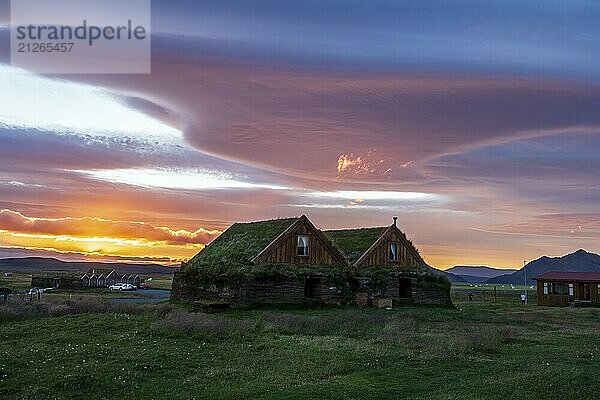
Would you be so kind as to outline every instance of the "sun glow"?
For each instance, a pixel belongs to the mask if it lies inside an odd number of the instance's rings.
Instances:
[[[26,216],[19,212],[3,208],[0,212],[0,246],[28,249],[37,249],[65,253],[92,254],[103,256],[163,259],[183,259],[191,257],[221,232],[217,230],[201,228],[196,230],[174,229],[164,226],[157,226],[144,222],[112,220],[95,217],[79,217],[43,218]]]

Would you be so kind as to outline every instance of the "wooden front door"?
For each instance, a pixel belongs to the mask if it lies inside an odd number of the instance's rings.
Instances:
[[[591,300],[590,291],[590,287],[589,283],[582,283],[581,286],[582,300]]]

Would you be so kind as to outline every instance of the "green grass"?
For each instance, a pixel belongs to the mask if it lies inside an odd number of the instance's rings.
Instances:
[[[519,285],[515,285],[512,288],[510,284],[504,284],[504,288],[499,284],[494,285],[476,284],[462,284],[452,283],[451,290],[452,297],[454,302],[467,301],[471,293],[475,302],[494,302],[494,286],[496,286],[496,302],[507,304],[519,304],[521,295],[527,290],[528,303],[532,305],[536,304],[537,293],[535,287],[532,290],[529,286]]]
[[[0,310],[0,398],[113,399],[163,398],[174,399],[212,398],[227,399],[249,398],[254,399],[516,399],[545,398],[594,398],[597,392],[597,377],[600,372],[600,309],[566,309],[516,305],[509,299],[497,302],[458,302],[455,309],[406,306],[392,310],[345,308],[304,309],[299,307],[236,310],[216,315],[194,314],[172,306],[92,305],[88,314],[80,303],[56,304],[40,315],[22,311],[23,320]]]
[[[127,298],[131,298],[144,297],[144,290],[132,291],[111,291],[107,288],[92,288],[79,290],[73,289],[74,290],[66,289],[54,289],[41,294],[42,299],[47,300],[54,300],[72,298],[86,298],[95,299],[99,298],[104,299]]]
[[[156,289],[171,290],[173,277],[172,275],[155,275],[157,276],[153,276],[151,281],[147,281],[147,282],[150,286],[152,289]]]
[[[270,243],[295,222],[298,218],[286,218],[284,219],[278,219],[245,223],[235,223],[231,226],[191,259],[187,264],[191,267],[200,267],[204,269],[209,269],[214,268],[218,270],[225,267],[234,266],[252,266],[251,260],[257,255]]]
[[[333,245],[337,247],[347,259],[349,263],[354,263],[389,227],[378,227],[376,228],[369,228],[323,231],[324,236],[331,241]]]
[[[529,286],[521,285],[501,284],[497,283],[496,284],[478,283],[452,283],[452,288],[456,290],[464,290],[493,291],[495,286],[498,293],[499,292],[507,292],[514,291],[521,292],[526,289],[530,292],[535,291],[535,285],[533,289]]]
[[[31,274],[17,273],[13,273],[13,277],[4,277],[3,273],[0,273],[0,288],[9,288],[13,290],[24,289],[29,289],[31,286]]]

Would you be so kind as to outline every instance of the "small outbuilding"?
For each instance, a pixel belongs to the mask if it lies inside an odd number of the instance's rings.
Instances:
[[[537,281],[537,304],[547,306],[565,306],[576,302],[587,303],[593,305],[600,305],[600,272],[547,272],[534,279]]]
[[[129,274],[122,275],[114,269],[107,269],[93,268],[82,274],[62,272],[51,272],[35,274],[32,278],[32,287],[48,287],[68,289],[76,289],[101,288],[110,286],[116,283],[130,283],[138,286],[142,281],[141,277],[137,274]]]
[[[49,272],[32,275],[31,287],[44,288],[76,289],[82,289],[82,282],[79,275],[75,273],[61,272]]]
[[[90,270],[81,276],[81,278],[83,287],[88,288],[103,287],[107,287],[117,283],[128,283],[138,285],[141,283],[141,277],[136,274],[120,274],[114,269],[103,269],[95,268]]]

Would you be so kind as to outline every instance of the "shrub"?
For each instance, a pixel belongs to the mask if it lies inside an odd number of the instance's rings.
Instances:
[[[427,272],[427,273],[418,275],[417,280],[417,286],[423,289],[428,290],[440,290],[449,293],[451,288],[451,284],[447,277],[440,274],[436,274]]]
[[[41,318],[46,317],[62,315],[93,313],[95,314],[102,313],[150,314],[160,317],[166,314],[174,308],[171,304],[144,304],[120,303],[107,301],[102,299],[87,297],[75,297],[71,299],[54,299],[39,301],[30,301],[19,299],[12,299],[6,302],[0,304],[0,321]]]

